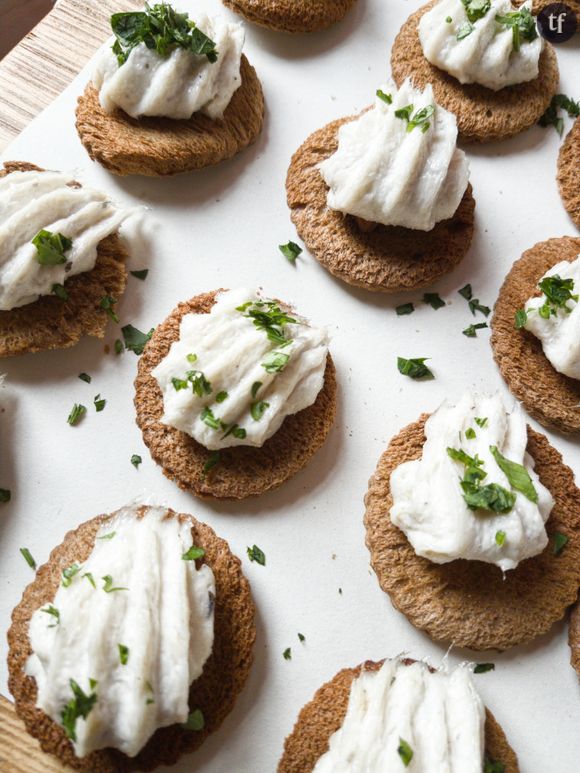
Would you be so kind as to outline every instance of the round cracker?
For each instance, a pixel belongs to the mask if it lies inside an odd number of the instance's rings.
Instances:
[[[255,71],[243,55],[241,61],[241,86],[237,89],[224,113],[223,119],[215,121],[200,113],[195,113],[190,120],[144,117],[136,120],[120,110],[110,113],[105,112],[100,104],[97,90],[90,83],[79,98],[76,113],[76,127],[80,138],[90,157],[115,174],[123,176],[134,174],[155,177],[172,175],[212,166],[235,155],[256,140],[262,129],[264,118],[264,102],[262,88]]]
[[[144,440],[153,458],[163,469],[164,474],[182,488],[202,497],[236,500],[261,494],[277,487],[301,470],[323,443],[335,419],[337,390],[335,367],[329,353],[327,361],[323,386],[314,404],[295,414],[287,416],[279,429],[262,447],[237,446],[220,450],[220,462],[206,474],[203,469],[212,456],[211,452],[185,433],[162,423],[163,401],[161,390],[151,372],[168,353],[172,343],[178,340],[181,320],[186,314],[210,313],[219,289],[193,298],[180,304],[156,329],[139,360],[135,399],[138,425],[142,431]]]
[[[278,773],[311,773],[320,757],[328,750],[330,737],[341,727],[346,714],[352,681],[364,670],[378,671],[384,662],[367,661],[355,668],[342,670],[332,679],[320,688],[309,703],[304,706],[299,715],[292,732],[285,740],[283,755],[278,766]],[[490,711],[486,709],[485,736],[486,755],[492,760],[502,762],[505,766],[505,773],[518,773],[519,769],[516,755],[510,746],[502,729]]]
[[[577,118],[560,149],[557,167],[557,179],[560,195],[565,208],[576,226],[580,228],[580,118]]]
[[[434,6],[434,2],[430,2],[411,15],[399,32],[392,47],[391,66],[394,80],[398,86],[409,76],[417,88],[423,89],[431,83],[436,102],[456,115],[458,128],[462,139],[480,142],[504,139],[518,134],[536,123],[549,105],[552,97],[558,91],[559,73],[555,50],[546,41],[539,62],[539,76],[532,81],[508,87],[495,91],[477,84],[462,84],[453,77],[428,62],[423,53],[418,33],[418,22],[423,15]]]
[[[569,620],[569,631],[568,640],[571,651],[571,664],[580,676],[580,602],[577,602],[572,609]]]
[[[249,20],[262,26],[279,31],[284,31],[294,33],[319,31],[327,28],[342,19],[357,0],[223,0],[225,6]]]
[[[504,649],[526,642],[548,631],[554,623],[564,617],[567,607],[576,599],[580,582],[580,492],[575,486],[573,473],[545,437],[528,427],[528,451],[535,461],[535,470],[554,498],[555,504],[546,525],[550,543],[542,553],[520,563],[516,569],[506,572],[505,577],[497,566],[478,561],[457,560],[443,564],[437,564],[417,555],[403,532],[392,523],[389,515],[392,504],[390,477],[393,470],[403,462],[420,458],[425,440],[424,425],[428,415],[422,415],[419,420],[403,429],[391,442],[379,461],[365,498],[366,543],[371,555],[371,564],[384,591],[389,594],[393,605],[417,627],[426,631],[433,639],[449,641],[455,645],[475,650]],[[558,556],[553,553],[553,535],[557,532],[566,535],[570,540]]]
[[[31,616],[39,608],[52,602],[60,583],[63,570],[76,562],[85,561],[91,553],[99,526],[116,515],[102,515],[82,524],[76,530],[68,532],[61,544],[53,550],[47,563],[38,569],[35,579],[25,590],[22,599],[12,613],[12,624],[8,632],[9,653],[8,658],[9,688],[15,700],[16,711],[23,720],[29,733],[38,739],[44,751],[54,755],[67,765],[87,773],[125,773],[136,770],[149,771],[160,765],[172,765],[184,754],[197,750],[211,733],[215,732],[232,709],[248,675],[252,662],[255,637],[255,609],[248,581],[242,573],[240,560],[231,553],[228,544],[209,527],[191,516],[168,511],[169,515],[191,523],[193,542],[206,550],[203,561],[211,567],[216,580],[215,617],[215,638],[212,653],[204,666],[202,675],[191,685],[189,699],[190,710],[202,709],[206,726],[200,731],[189,731],[177,724],[157,730],[136,757],[130,758],[114,748],[99,750],[82,759],[77,758],[61,726],[35,706],[37,693],[36,681],[24,673],[25,663],[31,652],[28,630]],[[137,516],[141,518],[149,508],[142,505]]]
[[[8,311],[0,310],[0,358],[53,349],[67,348],[75,345],[84,336],[103,338],[109,318],[105,310],[100,307],[100,302],[104,296],[111,296],[118,300],[125,290],[127,274],[124,264],[129,255],[119,236],[115,233],[100,242],[97,247],[97,260],[93,269],[74,276],[65,282],[69,300],[64,301],[56,296],[44,296],[32,303]],[[16,171],[44,171],[35,165],[23,162],[5,162],[0,177]]]
[[[475,202],[469,185],[455,214],[451,219],[440,222],[429,232],[404,228],[379,225],[371,232],[363,232],[356,223],[355,218],[330,209],[327,205],[328,188],[317,165],[334,153],[338,146],[338,129],[345,123],[356,119],[356,115],[333,122],[313,133],[292,157],[286,180],[287,198],[292,220],[301,238],[315,257],[330,273],[349,284],[373,291],[392,293],[428,286],[457,266],[468,251],[473,235]]]
[[[537,244],[523,253],[522,257],[514,263],[501,288],[495,305],[491,326],[492,330],[491,343],[495,360],[510,390],[524,405],[528,413],[545,426],[566,433],[580,432],[580,381],[566,376],[556,371],[543,352],[541,341],[529,331],[515,328],[514,320],[516,311],[523,308],[530,297],[538,294],[538,282],[547,271],[562,260],[574,260],[580,252],[580,238],[563,237],[548,240]]]

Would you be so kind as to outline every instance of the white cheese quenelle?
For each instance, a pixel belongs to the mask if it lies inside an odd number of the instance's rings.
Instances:
[[[518,8],[513,7],[510,0],[439,0],[419,21],[419,37],[425,58],[432,64],[456,78],[462,84],[476,83],[495,91],[535,79],[539,73],[539,61],[543,46],[543,39],[537,34],[534,17],[530,17],[532,0],[527,0]],[[528,23],[528,33],[516,32],[518,43],[514,42],[513,24],[501,23],[501,19],[516,22],[509,14],[523,13]]]
[[[544,353],[550,362],[557,371],[574,379],[580,379],[580,306],[577,301],[580,290],[580,254],[575,261],[562,261],[549,270],[538,283],[544,285],[548,295],[543,291],[541,295],[530,298],[525,305],[526,320],[523,326],[537,337],[541,342]],[[556,297],[563,291],[566,299],[558,303],[551,303],[550,299]]]
[[[425,442],[420,459],[403,463],[392,472],[390,482],[393,503],[390,512],[391,521],[405,533],[416,553],[436,563],[444,563],[459,559],[475,560],[495,564],[504,571],[512,569],[525,559],[541,553],[548,543],[545,525],[554,503],[552,495],[542,484],[534,470],[534,461],[526,451],[527,431],[525,418],[518,403],[508,412],[499,394],[488,396],[466,392],[454,406],[445,401],[425,423]]]
[[[26,664],[26,673],[37,681],[37,705],[56,722],[63,725],[78,758],[98,749],[112,747],[134,757],[158,728],[186,721],[189,715],[188,698],[190,684],[199,677],[213,649],[215,581],[211,569],[205,564],[198,569],[195,561],[182,558],[192,546],[191,525],[169,516],[164,508],[150,508],[142,518],[137,517],[134,508],[124,508],[99,528],[90,558],[67,569],[53,602],[34,612],[28,628],[32,653]]]
[[[92,270],[96,264],[98,243],[117,230],[131,212],[117,208],[104,193],[90,188],[73,186],[74,178],[61,172],[11,172],[0,180],[0,310],[10,310],[36,301],[39,297],[52,294],[55,285],[63,285],[71,276]],[[46,265],[39,262],[39,252],[33,241],[42,229],[72,239],[72,245],[64,254],[65,261],[56,265]]]
[[[468,667],[459,667],[450,673],[430,670],[426,664],[417,662],[407,665],[396,659],[387,659],[378,671],[364,670],[353,680],[346,714],[341,727],[330,738],[328,751],[320,757],[313,769],[313,773],[373,773],[415,771],[424,773],[482,773],[484,759],[484,740],[485,708],[472,682]]]
[[[211,451],[241,445],[260,447],[278,430],[286,416],[296,413],[313,404],[324,383],[329,339],[327,330],[310,326],[307,321],[279,303],[265,298],[255,291],[243,288],[220,293],[209,314],[188,314],[181,320],[179,340],[173,343],[168,354],[152,372],[162,392],[164,407],[162,422],[185,432]]]
[[[234,94],[241,84],[240,66],[245,34],[242,24],[229,22],[220,16],[210,17],[206,14],[199,14],[194,25],[213,41],[217,57],[213,62],[204,54],[200,55],[180,46],[173,46],[166,56],[142,42],[131,50],[126,61],[121,65],[111,47],[113,40],[100,52],[93,76],[93,84],[98,91],[101,107],[109,113],[119,108],[132,117],[144,116],[189,119],[195,113],[200,112],[214,120],[222,117]]]
[[[329,208],[379,224],[428,231],[441,221],[453,217],[467,188],[469,177],[468,163],[464,152],[456,148],[457,123],[454,115],[436,104],[430,84],[422,91],[415,89],[408,78],[398,90],[391,84],[382,86],[373,108],[339,128],[337,151],[319,165],[320,172],[329,189],[327,201]]]

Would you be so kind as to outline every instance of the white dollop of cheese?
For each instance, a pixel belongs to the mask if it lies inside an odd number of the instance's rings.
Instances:
[[[346,715],[340,728],[330,738],[328,751],[320,757],[313,769],[313,773],[373,773],[415,771],[426,773],[480,773],[483,769],[485,710],[466,667],[459,667],[449,674],[443,671],[431,672],[424,663],[416,662],[407,666],[398,660],[387,659],[378,671],[363,670],[352,683]],[[403,740],[412,752],[411,762],[406,766],[398,750]]]
[[[131,51],[125,63],[120,66],[111,46],[107,45],[98,58],[92,82],[99,92],[100,104],[107,113],[119,108],[132,117],[153,116],[187,120],[198,111],[214,120],[222,117],[234,94],[241,84],[240,66],[245,33],[241,23],[230,23],[220,16],[210,17],[201,13],[195,25],[216,44],[217,61],[211,63],[205,55],[198,55],[181,47],[175,47],[166,58],[141,43]]]
[[[183,560],[182,556],[192,546],[191,525],[169,515],[164,508],[150,508],[142,518],[137,517],[136,507],[127,507],[99,527],[91,555],[79,568],[67,587],[60,586],[52,603],[36,611],[31,618],[29,632],[32,653],[27,662],[26,672],[35,678],[38,690],[37,706],[59,724],[63,724],[63,709],[74,698],[71,679],[77,684],[86,696],[97,695],[85,719],[79,716],[74,724],[75,738],[73,742],[76,756],[82,757],[97,749],[112,747],[134,757],[158,728],[188,720],[188,688],[200,675],[213,647],[215,581],[211,569],[205,564],[198,570],[193,560]],[[119,644],[127,648],[126,663],[122,664]],[[59,618],[45,611],[50,606],[58,611]],[[105,592],[105,578],[110,578],[110,592]]]
[[[0,310],[9,310],[35,301],[41,296],[50,295],[55,284],[64,284],[69,277],[94,269],[97,257],[97,246],[100,241],[116,231],[129,213],[114,207],[105,193],[86,187],[70,187],[74,180],[71,176],[58,172],[30,172],[13,172],[0,179]],[[41,230],[59,233],[73,240],[72,248],[65,253],[66,262],[58,265],[42,265],[37,261],[38,250],[31,242]]]
[[[425,58],[432,64],[456,78],[462,84],[476,83],[496,91],[508,86],[534,80],[539,74],[539,60],[544,41],[539,35],[532,41],[521,40],[519,51],[514,50],[512,29],[498,22],[495,18],[524,9],[531,11],[532,0],[526,0],[519,9],[512,7],[510,0],[491,0],[490,8],[482,18],[469,22],[466,9],[461,0],[440,0],[433,8],[422,16],[419,23],[419,36]],[[463,36],[468,29],[471,25],[471,32]]]
[[[570,299],[565,304],[570,311],[566,312],[564,308],[554,308],[555,313],[544,319],[537,311],[547,301],[546,296],[543,292],[540,296],[532,296],[525,305],[527,320],[524,327],[540,339],[544,353],[555,369],[561,373],[575,379],[580,379],[580,306],[577,301]],[[580,294],[580,255],[573,261],[562,261],[549,270],[540,281],[548,277],[558,276],[563,280],[572,279],[573,285],[571,292],[575,295]]]
[[[161,422],[185,432],[206,448],[216,450],[237,445],[261,447],[280,427],[285,417],[312,405],[323,386],[328,350],[329,337],[325,329],[312,327],[290,309],[283,308],[295,322],[286,324],[281,329],[287,343],[280,345],[270,340],[265,330],[258,328],[247,314],[251,309],[266,310],[270,302],[252,290],[241,288],[220,293],[209,314],[188,314],[181,320],[179,340],[173,343],[168,354],[152,372],[163,394],[164,410]],[[271,360],[277,361],[277,370],[267,366]]]
[[[469,168],[464,152],[456,148],[457,128],[455,115],[436,105],[430,84],[423,92],[414,88],[408,78],[397,91],[393,86],[383,86],[382,91],[390,95],[393,102],[388,104],[377,96],[374,108],[340,127],[338,134],[338,150],[318,166],[329,189],[327,203],[330,208],[379,224],[429,231],[439,222],[454,216],[468,184]],[[421,125],[409,130],[410,123],[396,115],[397,111],[411,105],[411,118],[424,108],[434,108],[434,114],[428,118],[428,127],[424,132]]]
[[[454,407],[446,401],[430,416],[425,425],[426,440],[420,459],[403,463],[392,472],[390,481],[393,503],[390,512],[391,521],[405,533],[416,553],[436,563],[444,563],[457,559],[477,560],[498,565],[503,571],[515,568],[520,562],[543,551],[549,541],[544,527],[554,503],[551,493],[543,486],[534,470],[534,461],[526,451],[527,431],[525,419],[519,404],[507,411],[499,394],[488,396],[466,392]],[[473,510],[466,505],[461,484],[466,467],[448,456],[447,448],[463,451],[473,458],[478,457],[487,476],[480,482],[482,486],[494,483],[515,494],[515,504],[508,513],[498,513],[483,509]],[[537,494],[537,504],[515,491],[490,450],[494,445],[505,458],[526,468]],[[498,544],[497,534],[504,533],[503,544]]]

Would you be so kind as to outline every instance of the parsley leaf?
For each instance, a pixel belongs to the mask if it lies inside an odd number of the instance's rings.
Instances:
[[[221,455],[219,451],[213,451],[209,456],[204,466],[203,471],[204,475],[206,475],[219,463],[221,459]]]
[[[289,647],[285,649],[283,653],[283,658],[286,660],[290,660],[292,659],[291,648]]]
[[[89,374],[83,372],[78,375],[78,378],[83,381],[90,384],[92,380],[90,375],[87,375]]]
[[[567,543],[568,543],[569,539],[565,534],[558,532],[554,532],[554,539],[553,554],[557,556],[561,553]]]
[[[251,562],[256,562],[262,566],[266,566],[266,558],[265,554],[258,546],[254,544],[253,547],[247,547],[247,554]]]
[[[281,309],[277,303],[273,301],[260,301],[262,300],[244,304],[236,309],[246,317],[252,320],[255,327],[259,330],[265,331],[269,341],[275,345],[282,348],[289,345],[292,341],[286,338],[284,331],[285,326],[292,323],[299,324],[297,320],[289,315]]]
[[[559,114],[560,107],[572,118],[580,117],[580,101],[576,101],[568,97],[564,94],[558,94],[553,96],[550,104],[537,123],[543,127],[553,126],[561,137],[563,132],[564,124],[563,118]]]
[[[228,397],[229,396],[227,391],[220,391],[216,396],[216,402],[219,404],[223,403]]]
[[[447,454],[451,459],[464,465],[465,469],[463,480],[460,481],[464,500],[469,508],[474,510],[481,509],[501,513],[506,513],[510,511],[515,503],[515,495],[498,484],[493,483],[482,486],[481,482],[488,475],[482,468],[484,462],[477,457],[471,457],[462,450],[448,447]]]
[[[218,419],[214,415],[211,409],[206,406],[202,411],[200,415],[201,421],[205,423],[209,427],[215,430],[220,429],[220,423]]]
[[[200,731],[204,729],[205,723],[203,712],[198,708],[189,714],[187,721],[182,725],[184,728],[193,731]]]
[[[305,642],[306,637],[301,633],[298,633],[298,638],[301,642]]]
[[[538,503],[538,495],[531,478],[526,468],[518,463],[509,460],[501,454],[496,446],[490,446],[490,451],[499,467],[506,476],[512,488],[521,493],[529,500],[534,503]]]
[[[53,233],[42,228],[32,240],[32,244],[36,247],[37,253],[35,257],[39,264],[47,266],[52,266],[64,264],[67,260],[64,253],[70,250],[73,244],[72,240],[59,233]]]
[[[137,355],[142,355],[145,346],[150,339],[154,331],[154,327],[146,334],[129,324],[121,328],[125,346],[128,350],[132,351]]]
[[[489,307],[480,304],[478,299],[471,299],[468,303],[469,308],[474,316],[476,311],[480,311],[483,315],[487,317],[491,310]]]
[[[413,379],[419,379],[424,378],[433,380],[434,376],[430,369],[424,364],[428,358],[422,358],[406,359],[398,356],[397,361],[397,366],[400,373]]]
[[[399,738],[399,745],[397,750],[400,757],[405,767],[408,767],[413,757],[413,751],[409,744],[403,738]]]
[[[133,466],[137,469],[142,462],[142,458],[141,456],[137,454],[133,454],[130,461]]]
[[[129,657],[129,649],[126,645],[122,644],[118,644],[119,656],[120,661],[121,665],[126,665],[128,661]]]
[[[466,429],[465,433],[465,437],[468,439],[474,439],[476,438],[476,434],[474,429],[470,427]]]
[[[97,412],[101,412],[104,410],[106,403],[106,399],[102,399],[100,394],[99,394],[95,396],[94,400],[94,404],[96,411]]]
[[[420,109],[411,116],[414,106],[411,104],[395,111],[395,116],[407,122],[407,132],[411,132],[414,128],[419,127],[424,134],[429,129],[430,125],[429,119],[435,114],[435,105],[428,105]]]
[[[66,301],[69,299],[69,294],[65,288],[62,284],[54,283],[50,291],[55,295],[61,300]]]
[[[136,278],[140,279],[141,281],[145,280],[149,272],[149,269],[141,269],[143,270],[139,270],[131,271],[130,274]]]
[[[20,548],[20,552],[30,568],[35,569],[37,565],[35,560],[30,552],[27,548]]]
[[[459,41],[464,39],[472,33],[474,29],[473,25],[468,21],[461,23],[458,29],[456,35],[456,39]]]
[[[490,758],[486,756],[484,760],[484,773],[505,773],[505,765],[499,761],[495,761]]]
[[[387,104],[392,104],[392,95],[388,93],[383,92],[381,89],[377,89],[376,92],[376,96],[380,99]]]
[[[86,719],[97,701],[97,696],[94,691],[89,695],[85,694],[76,681],[70,679],[70,686],[74,697],[66,704],[61,713],[61,722],[67,737],[73,741],[76,741],[76,722],[79,717]],[[91,690],[96,686],[96,682],[92,679]]]
[[[484,17],[492,6],[490,0],[462,0],[466,13],[467,17],[470,22],[474,22]]]
[[[252,399],[255,399],[257,393],[262,386],[264,384],[261,382],[254,382],[252,386],[251,391]]]
[[[48,627],[53,627],[60,623],[60,614],[59,610],[52,605],[49,604],[47,608],[42,608],[41,611],[54,617],[56,621],[53,625]]]
[[[279,245],[279,249],[282,254],[293,264],[295,264],[297,258],[303,251],[301,247],[293,241],[289,241],[286,245]]]
[[[488,327],[487,323],[481,323],[477,324],[472,324],[462,331],[463,335],[467,337],[473,338],[477,337],[477,332],[475,332],[479,329],[483,329]]]
[[[475,417],[475,422],[479,427],[483,428],[487,425],[488,421],[487,417],[480,418],[482,417]]]
[[[440,297],[438,293],[425,293],[423,296],[423,302],[431,306],[434,310],[438,310],[446,305],[445,301]]]
[[[498,23],[512,30],[512,48],[517,53],[520,49],[522,41],[526,41],[530,42],[536,39],[538,36],[535,19],[527,8],[523,8],[519,10],[502,15],[496,14],[495,18]]]
[[[250,411],[252,417],[254,421],[259,421],[263,415],[266,410],[270,405],[268,402],[262,401],[257,401],[259,402],[252,403]]]
[[[515,316],[514,327],[517,329],[522,329],[525,325],[527,321],[527,313],[524,308],[516,311]]]
[[[282,372],[286,366],[291,356],[281,352],[273,351],[267,354],[261,364],[268,373]]]
[[[117,355],[121,354],[124,350],[124,346],[123,342],[119,339],[116,339],[114,345],[115,352]]]
[[[574,286],[574,282],[573,278],[563,279],[556,274],[550,276],[544,277],[538,284],[539,289],[544,293],[546,300],[538,310],[541,317],[547,319],[551,316],[556,316],[559,308],[568,314],[574,309],[567,305],[569,301],[573,301],[577,303],[579,298],[578,294],[573,294]]]
[[[415,308],[413,303],[406,303],[396,307],[395,311],[398,316],[408,315],[414,312]]]
[[[101,309],[105,311],[111,320],[118,324],[119,318],[115,311],[113,307],[117,303],[117,299],[116,299],[111,296],[104,296],[100,301],[99,305]]]
[[[125,590],[130,590],[126,587],[114,587],[113,583],[113,579],[111,575],[107,575],[100,578],[104,581],[103,590],[108,593]]]
[[[498,546],[501,547],[504,545],[506,538],[506,532],[502,530],[498,530],[495,535],[495,541]]]
[[[474,666],[474,674],[486,673],[495,670],[495,663],[479,663]]]
[[[467,284],[457,292],[462,296],[462,297],[469,301],[472,297],[472,288],[471,284]]]
[[[67,419],[68,424],[71,426],[75,426],[86,413],[86,408],[84,405],[75,403]]]
[[[182,556],[182,560],[192,561],[202,558],[205,554],[205,549],[192,545]]]
[[[80,570],[80,566],[76,563],[73,563],[70,567],[66,568],[62,571],[62,586],[66,588],[72,584],[73,579]]]

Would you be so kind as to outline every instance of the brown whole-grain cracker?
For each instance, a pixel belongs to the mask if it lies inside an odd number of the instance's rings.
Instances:
[[[105,295],[119,299],[125,289],[127,274],[124,263],[129,255],[118,234],[113,234],[100,242],[97,248],[97,259],[94,269],[74,276],[66,281],[66,288],[69,298],[65,301],[55,296],[44,296],[32,303],[8,311],[0,310],[0,358],[53,349],[67,348],[76,344],[84,336],[103,338],[108,320],[107,312],[100,308],[100,301]],[[19,171],[44,171],[35,165],[23,162],[4,162],[4,168],[0,170],[0,177]]]
[[[35,706],[37,692],[35,680],[24,673],[24,666],[31,651],[28,630],[30,618],[36,610],[52,601],[60,583],[63,569],[87,559],[94,545],[95,536],[101,524],[113,516],[102,515],[82,524],[66,535],[63,543],[53,550],[47,563],[38,569],[35,579],[25,590],[22,599],[13,612],[8,637],[9,688],[15,700],[16,711],[23,720],[29,733],[38,739],[43,750],[58,757],[62,762],[85,773],[126,773],[137,770],[149,771],[160,765],[173,765],[182,755],[196,750],[210,734],[216,731],[231,710],[244,685],[252,663],[255,637],[255,610],[248,582],[242,573],[240,560],[231,553],[228,544],[216,535],[212,529],[189,515],[177,514],[169,510],[170,516],[191,522],[193,543],[205,549],[204,561],[212,568],[216,580],[215,619],[215,638],[212,654],[204,666],[203,673],[191,686],[189,700],[191,710],[202,709],[206,726],[200,731],[189,731],[177,724],[157,730],[136,757],[130,758],[115,749],[99,750],[82,759],[77,758],[61,727]],[[143,515],[149,508],[142,506],[137,515]]]
[[[523,253],[522,257],[514,263],[501,288],[495,305],[491,326],[492,330],[491,343],[495,360],[510,390],[523,404],[530,415],[547,427],[568,433],[580,433],[580,382],[556,371],[545,355],[540,340],[529,331],[515,329],[514,320],[516,311],[523,308],[530,297],[539,293],[537,283],[545,273],[557,263],[564,260],[573,261],[580,253],[580,238],[563,237],[550,239],[537,244]]]
[[[576,226],[580,228],[580,118],[577,118],[561,146],[558,158],[557,171],[557,179],[560,195],[565,208]]]
[[[278,766],[278,773],[311,773],[317,761],[328,749],[330,737],[341,727],[346,713],[352,682],[363,670],[378,671],[384,662],[367,661],[357,667],[342,670],[316,692],[312,700],[302,708],[292,732],[285,740],[284,752]],[[516,755],[510,746],[502,729],[490,711],[486,709],[485,736],[486,755],[492,760],[502,762],[505,766],[505,773],[518,773],[519,769]]]
[[[287,198],[292,220],[302,240],[320,263],[335,276],[349,284],[373,291],[392,293],[428,286],[457,266],[467,252],[473,236],[475,202],[469,185],[455,214],[451,219],[440,222],[429,232],[404,228],[379,225],[369,232],[362,231],[353,217],[330,209],[327,205],[328,188],[317,165],[335,152],[338,145],[338,131],[341,125],[356,118],[352,116],[335,121],[313,133],[292,157],[286,180]]]
[[[242,85],[236,90],[221,120],[213,120],[197,112],[190,120],[144,117],[136,120],[120,110],[110,113],[105,112],[100,104],[97,91],[91,83],[79,98],[76,113],[76,126],[82,143],[93,160],[97,161],[111,172],[122,176],[135,174],[155,177],[172,175],[212,166],[235,155],[256,140],[262,129],[264,118],[264,102],[262,88],[255,71],[244,55],[241,64]]]
[[[535,462],[535,470],[554,498],[555,503],[546,526],[550,542],[541,554],[520,563],[517,568],[503,574],[497,566],[478,561],[456,560],[443,564],[437,564],[417,555],[403,532],[392,524],[389,513],[392,503],[390,475],[401,463],[420,458],[425,440],[424,425],[428,416],[423,414],[418,421],[405,427],[391,442],[379,461],[365,498],[366,543],[371,555],[371,563],[382,589],[389,594],[393,605],[417,627],[426,631],[433,639],[449,641],[455,645],[476,650],[505,649],[528,641],[548,631],[554,623],[563,617],[567,608],[576,599],[580,582],[580,492],[575,486],[573,473],[545,437],[528,427],[528,451]],[[553,550],[553,536],[557,531],[570,538],[564,549],[556,556]]]
[[[238,446],[220,450],[218,463],[206,475],[204,468],[212,456],[211,452],[185,433],[162,423],[163,401],[161,390],[151,372],[168,353],[172,343],[178,340],[181,319],[189,313],[209,313],[219,291],[213,291],[179,304],[164,322],[157,327],[140,358],[135,386],[135,404],[138,424],[153,458],[163,469],[165,475],[176,482],[183,489],[192,491],[196,496],[224,499],[240,499],[261,494],[277,487],[298,472],[322,445],[335,419],[337,389],[335,367],[329,353],[323,387],[313,405],[286,418],[279,429],[262,447]]]
[[[430,82],[437,103],[455,114],[461,139],[480,142],[504,139],[515,135],[534,125],[545,111],[558,87],[559,73],[556,55],[552,46],[546,42],[539,62],[539,76],[532,81],[504,88],[497,92],[477,84],[462,84],[452,76],[429,63],[423,53],[418,33],[418,23],[423,14],[432,8],[435,2],[430,2],[411,15],[400,30],[393,44],[391,55],[391,65],[393,77],[398,87],[409,76],[415,86],[422,89]]]
[[[243,16],[248,20],[271,29],[293,33],[320,31],[341,20],[357,0],[223,0],[224,4],[233,11]]]
[[[577,672],[580,678],[580,602],[576,602],[570,613],[569,622],[569,631],[568,640],[571,652],[571,664]]]

